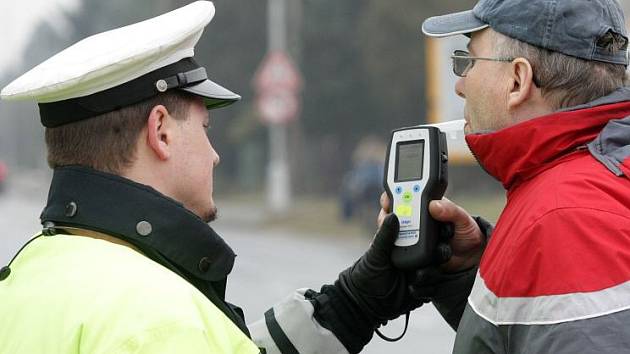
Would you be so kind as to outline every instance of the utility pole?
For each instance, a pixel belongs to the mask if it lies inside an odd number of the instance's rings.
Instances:
[[[269,124],[270,161],[268,165],[267,174],[267,196],[269,205],[274,213],[283,213],[288,210],[291,198],[291,186],[287,147],[288,146],[287,131],[287,123]],[[286,0],[268,0],[268,52],[286,52],[287,48],[287,30],[286,7]]]
[[[287,53],[287,5],[286,0],[268,0],[268,50],[254,78],[253,83],[256,93],[256,107],[261,120],[269,128],[269,162],[267,168],[267,198],[271,211],[276,214],[282,214],[289,210],[291,199],[291,183],[288,150],[288,125],[298,118],[300,107],[299,92],[302,86],[302,79],[298,69]]]

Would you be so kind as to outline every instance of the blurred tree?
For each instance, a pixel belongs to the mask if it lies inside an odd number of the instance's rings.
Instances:
[[[1,159],[6,159],[12,168],[43,169],[45,164],[43,137],[43,130],[40,124],[36,106],[31,102],[17,102],[19,103],[4,104],[0,105],[0,116],[4,118],[3,128],[0,132],[0,146],[2,153]],[[61,49],[59,44],[60,36],[56,30],[48,23],[44,22],[40,24],[34,32],[31,42],[26,50],[27,55],[23,59],[20,66],[13,72],[7,73],[3,81],[3,86],[40,62],[49,56],[51,52]]]
[[[425,116],[424,42],[420,30],[420,24],[426,17],[447,12],[469,9],[475,4],[475,0],[431,0],[427,1],[407,0],[349,0],[342,2],[327,0],[305,1],[303,56],[301,63],[306,80],[304,99],[303,125],[312,150],[316,153],[329,150],[323,144],[333,144],[335,152],[333,162],[330,155],[311,161],[311,175],[316,176],[327,173],[327,178],[314,178],[320,186],[317,191],[335,192],[343,171],[349,167],[350,155],[362,136],[375,135],[386,139],[393,128],[423,123]]]
[[[242,96],[242,101],[230,107],[212,112],[211,117],[213,126],[209,133],[213,144],[221,156],[221,166],[215,171],[220,177],[215,179],[218,186],[216,190],[223,191],[240,190],[241,186],[233,182],[238,178],[250,181],[246,183],[249,190],[263,186],[265,178],[267,135],[253,108],[254,96],[251,80],[266,51],[267,44],[266,33],[266,1],[236,0],[215,0],[216,14],[196,48],[195,56],[205,65],[211,78]],[[248,155],[252,151],[256,152],[256,159]],[[252,181],[260,181],[258,186]],[[175,8],[182,4],[180,0]],[[244,173],[251,176],[239,176]]]
[[[99,1],[95,0],[84,0],[77,12],[66,12],[62,18],[55,19],[55,26],[48,21],[41,22],[33,33],[25,51],[26,55],[22,59],[21,63],[14,72],[8,73],[2,81],[6,83],[53,55],[81,39],[93,34],[152,17],[169,9],[170,0],[137,0],[133,2],[122,0]],[[2,152],[10,156],[6,157],[14,167],[23,168],[45,168],[45,148],[43,142],[43,129],[39,123],[36,105],[25,102],[0,105],[0,115],[4,117],[11,117],[0,134]],[[25,145],[25,141],[32,142]]]
[[[420,29],[422,21],[428,17],[448,12],[470,9],[475,4],[474,0],[433,0],[420,2],[415,0],[391,0],[387,2],[370,0],[362,13],[357,36],[361,44],[361,55],[368,80],[372,100],[379,101],[378,119],[374,122],[379,128],[387,130],[406,125],[425,123],[426,108],[425,79],[425,43]]]
[[[304,4],[303,48],[301,66],[305,80],[303,99],[302,125],[304,129],[306,144],[304,174],[306,190],[313,192],[335,192],[340,183],[341,176],[349,164],[349,157],[358,138],[371,130],[374,112],[378,110],[379,103],[371,100],[360,58],[360,44],[357,40],[357,26],[360,19],[359,15],[366,4],[364,0],[347,0],[342,2],[331,0],[306,0]]]

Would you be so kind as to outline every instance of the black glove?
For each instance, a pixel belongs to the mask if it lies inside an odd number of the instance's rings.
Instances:
[[[452,251],[449,245],[450,241],[454,235],[454,229],[452,224],[448,223],[441,223],[440,236],[435,254],[434,264],[428,267],[417,270],[410,281],[409,290],[412,296],[419,300],[426,302],[432,301],[434,297],[450,297],[453,290],[443,290],[451,287],[447,285],[462,276],[468,276],[471,271],[475,271],[477,267],[475,267],[455,273],[445,273],[440,270],[439,265],[447,262],[452,255]],[[479,227],[486,239],[486,244],[490,240],[493,229],[493,225],[484,219],[478,216],[473,218]]]
[[[422,301],[410,296],[406,273],[394,267],[391,261],[391,254],[399,229],[398,217],[392,214],[385,218],[381,227],[375,236],[372,244],[368,251],[351,267],[340,273],[339,278],[335,285],[349,298],[355,303],[367,318],[370,324],[375,328],[405,313],[422,305]]]
[[[454,227],[452,223],[440,223],[440,233],[438,239],[438,243],[434,252],[434,258],[432,264],[424,268],[416,270],[408,279],[409,283],[409,289],[410,295],[418,300],[426,303],[431,302],[435,291],[435,285],[440,282],[440,278],[436,276],[441,273],[439,266],[449,261],[452,256],[452,250],[449,243],[454,235]]]
[[[398,218],[392,214],[386,217],[376,235],[370,248],[353,266],[341,272],[334,285],[324,285],[319,293],[310,290],[304,295],[312,302],[315,309],[314,316],[319,324],[332,331],[350,353],[359,353],[371,339],[375,329],[386,322],[422,305],[427,299],[421,296],[414,296],[415,286],[415,272],[406,273],[394,267],[391,261],[391,255],[399,230]],[[452,229],[446,226],[440,239],[447,239],[446,243],[440,242],[436,251],[436,263],[442,263],[450,259],[451,252],[448,242],[448,236],[452,234]]]
[[[409,289],[410,295],[420,301],[428,302],[431,301],[442,316],[453,329],[457,330],[461,318],[474,283],[477,267],[475,267],[455,273],[445,273],[440,270],[439,265],[446,262],[450,256],[450,247],[447,247],[448,243],[453,236],[453,228],[451,224],[443,224],[441,232],[441,242],[436,253],[436,264],[416,271],[414,275],[415,279],[410,281]],[[493,229],[492,224],[480,217],[473,217],[486,239],[486,243],[490,240]]]

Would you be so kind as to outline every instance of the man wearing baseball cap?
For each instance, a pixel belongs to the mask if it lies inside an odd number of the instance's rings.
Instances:
[[[317,291],[301,289],[265,313],[264,318],[247,327],[242,311],[225,299],[227,280],[235,261],[235,253],[207,223],[217,217],[213,196],[213,170],[220,160],[206,133],[211,122],[208,111],[234,103],[241,97],[210,80],[204,67],[194,61],[194,47],[216,11],[211,1],[198,1],[161,16],[86,38],[32,69],[1,90],[3,100],[31,99],[38,103],[41,122],[45,127],[48,161],[54,172],[47,203],[41,215],[42,231],[21,249],[9,264],[0,269],[0,353],[23,354],[52,353],[211,353],[215,354],[294,353],[359,353],[380,325],[423,304],[409,293],[407,275],[391,266],[390,255],[398,230],[398,219],[390,215],[383,223],[367,253],[330,284]]]
[[[458,285],[458,293],[435,292],[433,302],[457,333],[453,353],[621,353],[630,351],[627,325],[630,321],[630,88],[624,86],[628,57],[628,40],[623,13],[617,0],[481,0],[473,10],[430,18],[423,23],[422,30],[427,36],[440,37],[464,34],[470,38],[467,48],[453,52],[453,71],[459,78],[454,91],[465,100],[466,140],[471,150],[485,170],[501,182],[507,191],[507,203],[493,231],[487,229],[488,240],[477,267],[467,271],[451,261],[440,276],[450,281],[477,272],[474,281]],[[480,231],[462,209],[445,200],[431,205],[431,213],[440,220],[455,222],[454,257],[468,236]],[[463,249],[473,255],[476,249]]]

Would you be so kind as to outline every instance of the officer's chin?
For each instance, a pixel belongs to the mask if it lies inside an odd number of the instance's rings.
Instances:
[[[206,223],[209,223],[217,219],[218,214],[218,210],[216,206],[213,205],[210,209],[202,218]]]

